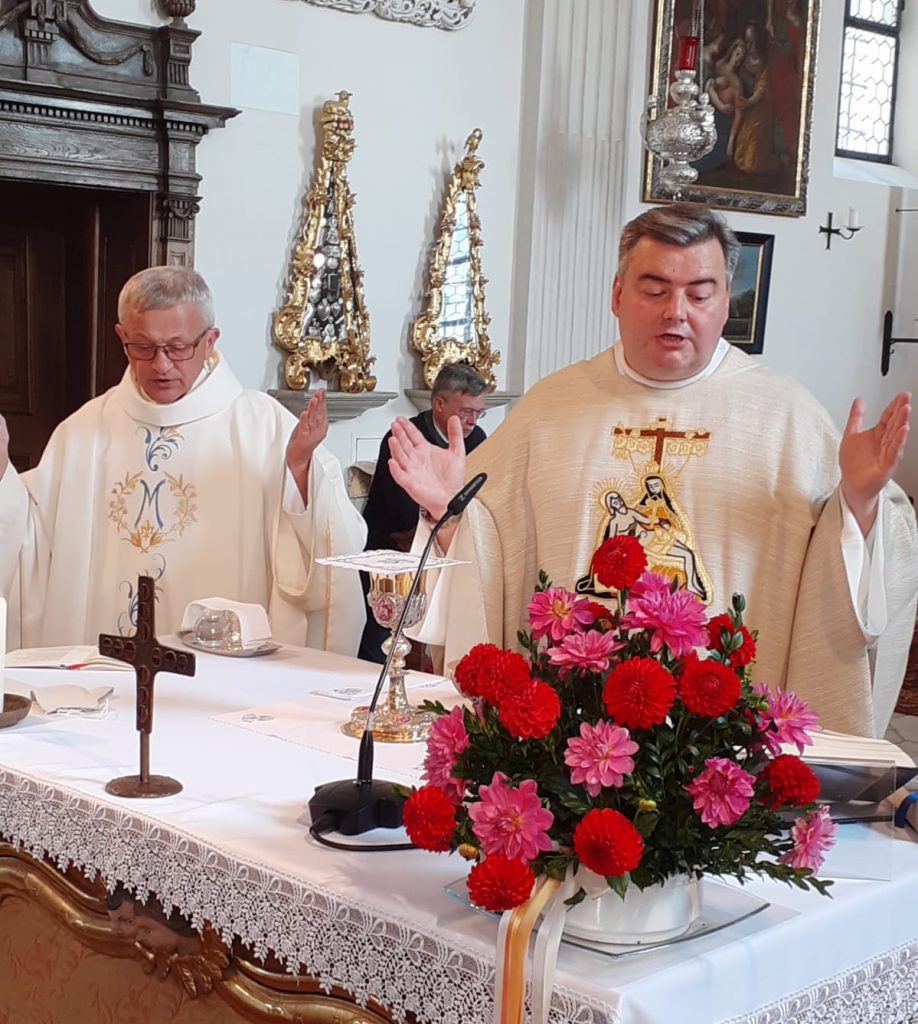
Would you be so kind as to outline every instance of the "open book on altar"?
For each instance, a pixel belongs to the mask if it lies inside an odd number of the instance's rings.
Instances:
[[[824,730],[810,734],[814,743],[805,748],[801,756],[814,770],[820,781],[820,801],[831,805],[833,818],[838,815],[850,816],[858,807],[866,810],[889,798],[918,774],[918,768],[911,757],[897,745],[885,739],[863,737]],[[784,747],[785,753],[797,753],[796,746]]]
[[[89,645],[80,645],[71,647],[24,648],[6,653],[6,668],[44,668],[72,670],[100,670],[133,671],[132,667],[124,662],[101,655],[97,646]]]

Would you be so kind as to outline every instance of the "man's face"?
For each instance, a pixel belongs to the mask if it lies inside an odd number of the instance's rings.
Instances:
[[[436,395],[432,403],[433,417],[439,430],[446,436],[449,418],[454,415],[458,416],[461,422],[464,436],[467,439],[475,427],[484,410],[485,402],[485,397],[484,393],[477,396],[473,396],[467,392],[448,392]]]
[[[612,310],[618,319],[626,361],[633,370],[650,379],[664,381],[683,380],[702,370],[711,359],[729,312],[729,299],[723,253],[720,243],[715,239],[685,247],[674,246],[643,236],[632,250],[622,274],[616,274],[612,292]]]
[[[123,344],[164,346],[197,344],[190,358],[181,361],[171,359],[163,348],[157,349],[154,358],[146,361],[135,357],[129,348],[125,349],[137,384],[152,401],[161,404],[173,402],[185,395],[200,373],[204,363],[212,354],[219,334],[218,329],[208,326],[199,307],[192,304],[184,304],[166,309],[152,309],[141,312],[128,309],[121,323],[116,325],[115,330]]]

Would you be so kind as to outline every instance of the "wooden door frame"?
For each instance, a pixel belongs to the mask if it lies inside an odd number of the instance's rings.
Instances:
[[[96,15],[87,0],[0,0],[0,177],[14,179],[154,193],[150,264],[192,265],[194,245],[194,221],[201,199],[198,189],[201,178],[195,168],[196,147],[206,134],[240,112],[235,109],[204,104],[189,83],[192,45],[200,33],[188,27],[179,15],[160,28],[113,21]]]

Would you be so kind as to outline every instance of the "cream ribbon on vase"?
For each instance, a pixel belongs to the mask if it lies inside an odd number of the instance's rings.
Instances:
[[[538,926],[533,961],[531,1001],[533,1024],[547,1024],[557,955],[567,909],[565,902],[578,889],[571,871],[562,882],[543,876],[539,878],[529,899],[514,909],[503,913],[498,933],[495,981],[494,1024],[522,1024],[529,939],[540,914],[542,919]]]

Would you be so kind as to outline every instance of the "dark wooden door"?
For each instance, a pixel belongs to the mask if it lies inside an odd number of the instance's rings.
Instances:
[[[35,466],[54,427],[84,402],[116,383],[124,371],[124,357],[114,332],[118,291],[126,278],[149,263],[151,203],[149,194],[62,187],[0,181],[0,411],[9,422],[11,461],[20,471]]]

